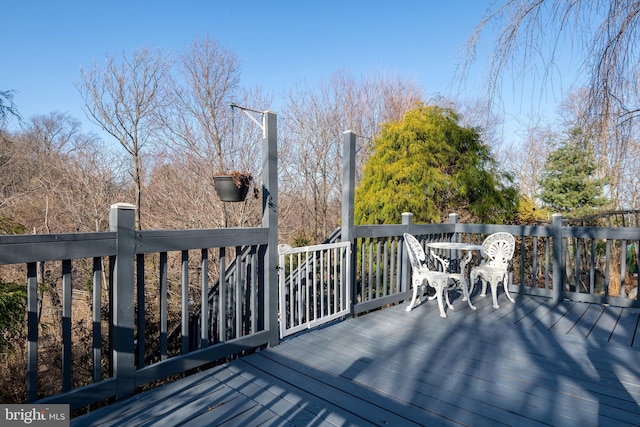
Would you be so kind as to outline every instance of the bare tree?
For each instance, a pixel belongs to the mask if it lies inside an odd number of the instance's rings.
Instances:
[[[309,237],[316,242],[326,236],[328,230],[329,210],[331,206],[338,199],[339,189],[336,185],[340,177],[337,172],[340,156],[340,122],[337,104],[325,87],[318,95],[311,90],[299,91],[289,99],[286,123],[287,131],[283,133],[296,148],[289,152],[290,157],[283,162],[283,166],[289,176],[293,178],[287,180],[287,184],[302,183],[305,185],[287,189],[298,195],[297,202],[302,202],[308,211],[299,216],[314,226]]]
[[[500,94],[502,78],[507,72],[511,72],[517,81],[522,81],[522,76],[532,74],[540,78],[539,89],[545,89],[556,69],[559,58],[568,56],[563,44],[568,40],[573,54],[580,58],[589,81],[588,109],[591,121],[597,121],[601,126],[613,118],[617,120],[631,120],[640,113],[640,105],[635,83],[640,71],[640,47],[637,42],[640,28],[640,0],[504,0],[495,3],[482,20],[469,40],[468,59],[463,72],[464,77],[475,57],[475,51],[483,31],[495,23],[502,29],[495,41],[488,79],[489,99],[496,100]]]
[[[163,157],[174,164],[170,167],[166,165],[155,176],[159,188],[167,187],[167,183],[177,171],[175,167],[184,168],[182,180],[198,187],[196,192],[192,186],[182,186],[172,192],[181,191],[183,195],[176,199],[204,205],[192,198],[213,200],[211,179],[215,173],[238,171],[248,172],[256,177],[260,171],[262,134],[260,128],[244,116],[241,111],[234,112],[229,105],[238,104],[265,111],[270,102],[258,90],[246,91],[240,85],[240,71],[236,56],[212,39],[206,37],[195,39],[179,56],[177,63],[177,75],[173,78],[162,109],[157,116],[162,128],[164,137],[174,155],[168,154]],[[221,214],[214,226],[227,226],[230,222],[245,226],[251,217],[254,221],[259,204],[250,200],[246,203],[229,207],[221,201],[217,209],[213,206],[208,206]],[[189,220],[190,224],[207,223],[215,218],[210,209],[205,218]],[[236,215],[233,221],[228,217]],[[198,176],[192,175],[197,170]],[[202,209],[195,210],[202,213]]]
[[[362,167],[370,155],[370,141],[380,130],[383,123],[400,120],[410,110],[425,99],[423,90],[414,79],[400,75],[395,75],[380,71],[374,71],[364,77],[363,81],[358,82],[352,77],[343,77],[344,73],[339,72],[334,75],[333,79],[336,83],[336,94],[342,101],[342,107],[347,127],[363,137],[357,139],[357,160],[358,166],[357,171],[361,173]],[[352,96],[344,98],[343,93],[354,92]]]
[[[117,156],[109,146],[94,135],[84,135],[84,143],[67,160],[65,164],[68,185],[58,196],[61,211],[74,227],[73,231],[101,231],[108,230],[109,211],[108,206],[119,201],[128,196],[126,182],[123,181],[126,160],[123,155]]]
[[[65,169],[72,152],[81,147],[85,142],[84,138],[80,131],[80,122],[66,114],[54,112],[47,115],[36,115],[25,126],[17,141],[21,146],[19,150],[23,157],[22,162],[23,168],[22,179],[29,183],[26,189],[32,196],[29,197],[30,202],[21,206],[24,211],[20,216],[28,220],[34,231],[47,233],[66,230],[69,225],[65,220],[57,204],[58,195],[68,187],[69,183],[65,173]]]
[[[154,228],[205,228],[220,227],[220,221],[217,215],[220,211],[216,206],[216,199],[207,178],[211,173],[209,165],[194,156],[183,156],[169,150],[161,156],[155,156],[156,162],[153,166],[148,185],[146,203],[148,202],[149,222]]]
[[[9,90],[0,91],[0,128],[5,122],[8,116],[13,116],[21,120],[21,117],[18,111],[17,107],[14,102],[15,91]]]
[[[66,114],[55,112],[46,115],[35,116],[25,123],[21,131],[12,134],[0,147],[0,160],[2,164],[0,175],[2,196],[0,200],[0,215],[16,219],[30,232],[40,233],[95,230],[94,223],[81,220],[90,208],[85,202],[98,194],[100,185],[120,187],[118,182],[113,177],[115,162],[111,161],[100,166],[98,159],[109,151],[105,148],[96,148],[99,141],[96,135],[88,134],[81,131],[80,122]],[[92,164],[81,171],[76,171],[76,164],[91,160]],[[114,200],[101,199],[99,208],[104,216],[105,212],[104,205]],[[111,172],[108,176],[95,177],[107,167]],[[83,188],[80,183],[86,181],[93,181]]]
[[[295,234],[315,242],[322,241],[339,224],[342,178],[342,133],[346,130],[353,130],[357,135],[358,162],[363,163],[370,154],[369,141],[378,131],[383,122],[400,118],[421,99],[422,92],[412,80],[380,73],[374,73],[361,79],[357,79],[342,69],[314,88],[300,86],[291,90],[287,96],[281,136],[281,154],[283,175],[288,178],[282,185],[280,206],[290,208],[289,214],[285,208],[283,213],[291,219],[289,230],[285,230],[284,234]],[[312,228],[307,227],[309,223],[313,224]]]
[[[514,173],[521,194],[526,196],[532,201],[536,201],[540,190],[539,179],[541,178],[547,155],[553,150],[557,134],[550,125],[534,123],[525,130],[525,132],[522,143],[517,146],[512,146],[506,150],[510,155],[504,157],[502,162],[508,169]]]
[[[22,198],[25,197],[24,190],[28,184],[20,172],[23,168],[23,162],[26,158],[21,155],[20,145],[16,142],[17,134],[8,134],[4,135],[0,134],[0,215],[6,216],[9,209]]]
[[[57,112],[53,112],[46,115],[37,115],[32,118],[26,128],[29,143],[33,144],[32,148],[35,153],[54,153],[62,155],[67,155],[78,149],[82,149],[85,144],[88,143],[87,136],[82,134],[80,122],[66,113]]]
[[[230,103],[234,102],[238,93],[240,72],[236,56],[211,38],[201,39],[197,38],[179,55],[177,79],[173,79],[168,98],[161,116],[163,127],[176,148],[185,149],[211,164],[213,173],[217,170],[228,170],[228,163],[233,160],[226,157],[232,149],[229,138],[231,127]]]
[[[118,61],[114,56],[107,55],[104,69],[95,64],[90,68],[81,71],[81,79],[76,85],[83,99],[90,120],[116,139],[131,157],[132,163],[132,177],[135,184],[135,204],[137,208],[136,227],[141,228],[142,208],[142,160],[143,150],[154,134],[152,119],[161,99],[160,94],[163,88],[164,80],[170,69],[171,63],[159,52],[153,53],[147,49],[138,49],[130,57],[123,51]]]
[[[541,92],[553,83],[551,76],[556,72],[557,63],[571,54],[580,60],[587,83],[586,94],[581,96],[580,111],[573,110],[575,121],[594,138],[594,147],[600,163],[606,165],[604,172],[609,177],[613,200],[622,203],[618,196],[623,189],[624,162],[632,154],[628,151],[634,144],[632,137],[640,110],[640,93],[637,85],[640,74],[640,46],[637,42],[640,35],[640,0],[502,0],[493,4],[469,40],[469,54],[463,76],[475,58],[475,51],[482,33],[496,23],[501,30],[495,41],[488,79],[488,100],[496,102],[500,97],[502,79],[507,72],[513,74],[515,82],[522,82],[522,76],[533,76]]]

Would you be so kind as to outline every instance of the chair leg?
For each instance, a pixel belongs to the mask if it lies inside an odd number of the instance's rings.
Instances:
[[[511,303],[515,303],[515,301],[511,296],[509,290],[509,274],[507,271],[503,277],[503,285],[505,293],[506,296]]]
[[[444,284],[438,283],[434,283],[434,287],[436,290],[437,300],[440,313],[440,317],[445,318],[447,317],[445,310],[444,311],[443,295],[445,291],[446,283]]]
[[[486,297],[487,285],[487,280],[482,276],[480,277],[482,286],[481,289],[481,293],[480,295],[484,297],[485,295]]]
[[[492,305],[494,309],[498,309],[499,305],[497,301],[497,292],[498,284],[502,282],[505,292],[506,296],[510,302],[515,303],[515,300],[511,296],[509,292],[508,277],[508,272],[506,273],[502,273],[488,274],[486,278],[483,273],[478,274],[473,277],[473,283],[479,278],[482,283],[481,296],[486,296],[487,286],[487,282],[489,282],[493,305]],[[474,288],[472,283],[471,288]]]
[[[499,305],[497,301],[497,292],[498,282],[497,277],[492,277],[492,279],[490,283],[492,296],[493,306],[494,309],[498,309]]]
[[[409,306],[406,309],[407,312],[413,310],[411,309],[415,306],[419,288],[422,288],[422,280],[418,279],[416,279],[412,282],[414,282],[413,287],[413,296]]]
[[[469,285],[468,293],[470,297],[473,292],[474,288],[478,278],[478,274],[474,271],[471,271]]]
[[[497,301],[497,293],[498,285],[501,281],[509,300],[513,302],[511,298],[508,294],[508,286],[505,281],[507,277],[505,273],[496,273],[489,276],[491,289],[493,304],[493,308],[498,309],[499,305]]]
[[[451,302],[450,303],[449,292],[452,289],[449,285],[448,281],[443,284],[443,291],[445,298],[447,306],[449,309],[453,310],[455,309]]]

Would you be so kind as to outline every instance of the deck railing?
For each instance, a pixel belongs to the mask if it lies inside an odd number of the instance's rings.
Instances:
[[[0,263],[5,281],[22,270],[26,277],[28,296],[26,395],[29,402],[70,403],[73,408],[113,397],[118,398],[133,394],[137,388],[200,366],[209,361],[221,360],[269,344],[271,338],[266,311],[265,262],[269,236],[267,228],[135,231],[132,205],[116,205],[112,207],[111,226],[113,232],[26,236],[0,236]],[[60,314],[42,312],[44,298],[50,301],[53,312],[59,300]],[[61,320],[59,331],[41,329],[44,323],[55,325],[58,316]],[[221,272],[227,272],[213,295],[211,285]],[[59,375],[47,375],[60,363]],[[180,332],[173,341],[169,335],[174,328]],[[228,272],[226,266],[233,259],[233,271]],[[90,313],[89,320],[76,313]],[[90,343],[90,349],[82,348],[83,343]],[[241,257],[243,247],[249,250]],[[55,353],[61,360],[51,359]]]
[[[269,235],[268,228],[134,231],[134,213],[130,206],[114,205],[110,232],[49,235],[0,236],[0,278],[4,281],[25,277],[28,291],[26,358],[26,394],[29,402],[69,403],[75,408],[110,398],[121,398],[144,386],[216,361],[228,359],[263,346],[276,344],[278,333],[278,306],[266,299],[278,282],[265,280]],[[401,225],[354,226],[341,233],[352,236],[350,251],[340,243],[340,253],[327,260],[326,276],[340,270],[340,281],[320,293],[331,298],[339,297],[340,304],[332,314],[344,309],[345,297],[351,297],[349,314],[357,314],[407,300],[410,271],[400,236],[407,231],[423,241],[460,241],[478,243],[492,232],[507,231],[516,237],[517,250],[513,262],[511,292],[546,296],[555,302],[565,298],[628,307],[640,307],[634,290],[637,284],[636,251],[640,243],[640,228],[566,227],[558,215],[550,225],[528,226],[472,224],[458,223],[455,214],[447,224],[413,224],[411,214],[405,214]],[[312,313],[305,304],[320,304],[310,298],[300,301],[288,298],[289,313]],[[351,253],[348,270],[335,263]],[[58,331],[41,329],[44,323],[59,327]],[[41,311],[46,304],[53,312]]]
[[[638,250],[640,246],[640,228],[590,227],[562,226],[562,215],[554,215],[552,224],[531,226],[476,224],[457,223],[457,215],[451,215],[449,224],[412,224],[412,214],[404,214],[402,225],[355,226],[352,230],[357,261],[356,275],[354,279],[354,313],[361,313],[384,305],[403,301],[407,296],[409,281],[405,279],[410,273],[407,262],[403,261],[402,233],[408,232],[418,237],[428,254],[427,241],[453,241],[480,244],[490,234],[501,231],[513,234],[516,239],[516,250],[510,272],[510,291],[521,294],[545,296],[556,302],[564,299],[613,305],[623,307],[640,307],[637,297],[638,272]]]
[[[41,235],[0,236],[0,280],[27,284],[27,336],[23,350],[25,363],[26,402],[69,403],[73,408],[125,397],[159,381],[278,342],[278,316],[286,312],[278,307],[277,207],[277,186],[275,162],[271,153],[263,164],[263,227],[196,230],[135,230],[132,205],[113,205],[109,232]],[[345,159],[341,240],[351,247],[341,253],[350,254],[349,268],[338,270],[348,276],[339,286],[349,286],[351,290],[340,295],[340,309],[345,296],[350,296],[350,314],[355,315],[407,300],[410,289],[410,269],[402,242],[402,233],[409,232],[423,241],[456,241],[480,243],[489,233],[507,231],[516,237],[517,248],[512,267],[510,289],[513,293],[543,295],[557,302],[565,298],[628,307],[640,307],[637,297],[637,254],[640,243],[640,228],[564,227],[561,216],[555,216],[551,224],[534,226],[470,224],[459,223],[455,214],[447,224],[413,224],[411,213],[404,214],[400,225],[353,225],[355,133],[345,134]],[[295,300],[286,300],[297,314],[308,312]],[[330,295],[337,287],[321,291]],[[306,296],[306,304],[316,302]]]
[[[280,297],[279,312],[280,336],[284,337],[305,329],[311,328],[341,317],[349,315],[351,311],[351,255],[349,242],[334,242],[318,245],[294,248],[287,245],[280,245],[279,252],[279,293]]]
[[[39,235],[0,236],[0,281],[11,283],[27,282],[27,334],[24,347],[17,347],[14,367],[25,367],[15,377],[24,376],[26,402],[70,404],[72,408],[98,404],[127,397],[141,389],[211,363],[238,356],[264,346],[277,344],[277,204],[278,198],[276,113],[265,110],[262,125],[262,227],[191,230],[136,230],[134,226],[134,206],[119,203],[110,209],[110,232]]]

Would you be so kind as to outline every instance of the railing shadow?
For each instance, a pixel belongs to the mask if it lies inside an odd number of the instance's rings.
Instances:
[[[128,422],[144,421],[150,424],[218,425],[222,422],[273,425],[513,425],[636,425],[640,410],[638,350],[628,345],[623,346],[590,336],[597,328],[572,334],[553,330],[570,311],[557,309],[540,297],[519,296],[512,305],[501,294],[500,309],[492,309],[490,295],[483,298],[474,294],[474,303],[478,309],[474,312],[461,300],[445,319],[440,319],[435,302],[426,302],[407,313],[404,304],[328,325],[287,338],[279,345],[208,370],[191,379],[188,386],[180,382],[104,409],[113,420],[120,420],[118,410]],[[73,420],[73,425],[92,425],[89,417]],[[617,316],[604,310],[602,316]],[[154,415],[159,404],[163,410]]]

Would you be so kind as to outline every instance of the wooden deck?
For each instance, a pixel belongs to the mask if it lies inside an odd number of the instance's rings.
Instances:
[[[238,425],[265,426],[422,425],[515,426],[538,425],[571,426],[640,425],[640,335],[636,339],[640,309],[626,309],[566,301],[552,308],[544,298],[521,296],[511,305],[502,294],[499,311],[492,309],[490,296],[473,298],[479,310],[473,312],[461,300],[455,301],[456,311],[448,311],[448,319],[440,319],[435,301],[427,302],[407,314],[404,304],[332,324],[288,338],[278,346],[200,373],[72,420],[74,426],[122,425],[131,426],[233,426]]]

